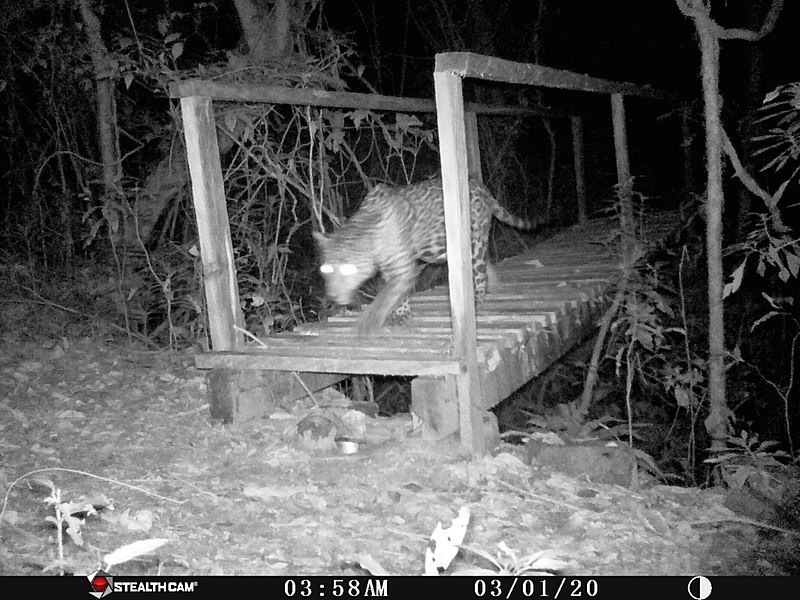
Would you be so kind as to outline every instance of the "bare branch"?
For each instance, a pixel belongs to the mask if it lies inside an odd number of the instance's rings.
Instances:
[[[750,41],[758,41],[772,32],[783,7],[785,0],[774,0],[761,26],[758,31],[740,28],[732,28],[728,29],[720,26],[710,17],[710,7],[702,0],[676,0],[679,10],[686,16],[704,21],[714,35],[719,39],[736,39]]]
[[[777,231],[787,231],[788,229],[783,223],[780,213],[777,207],[778,202],[782,194],[782,190],[777,194],[771,195],[759,185],[742,164],[734,147],[726,132],[722,129],[723,144],[724,150],[734,168],[735,175],[745,187],[749,191],[763,201],[770,214],[771,220],[773,225]]]
[[[734,168],[735,175],[750,192],[763,200],[767,207],[771,209],[775,201],[769,193],[762,189],[752,176],[749,174],[742,164],[734,147],[730,139],[724,129],[722,131],[724,146],[724,150]]]
[[[749,41],[758,41],[770,33],[774,28],[777,20],[782,10],[783,6],[785,0],[773,0],[771,7],[762,24],[761,28],[757,31],[753,31],[746,29],[735,28],[729,29],[720,28],[714,24],[718,29],[717,34],[720,39],[739,39]]]

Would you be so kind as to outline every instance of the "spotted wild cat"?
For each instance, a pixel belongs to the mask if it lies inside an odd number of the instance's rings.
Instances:
[[[356,330],[363,335],[377,332],[392,313],[402,316],[410,315],[407,297],[413,286],[417,271],[415,262],[440,263],[446,261],[446,247],[442,183],[440,177],[419,183],[400,187],[379,184],[368,192],[357,212],[339,229],[330,234],[313,233],[322,257],[321,271],[325,280],[327,294],[342,306],[351,303],[356,292],[365,281],[379,271],[385,281],[385,286],[362,314]],[[487,289],[487,250],[492,214],[503,222],[520,229],[533,229],[537,223],[516,217],[503,208],[483,184],[470,180],[470,197],[472,263],[476,301],[482,301]]]

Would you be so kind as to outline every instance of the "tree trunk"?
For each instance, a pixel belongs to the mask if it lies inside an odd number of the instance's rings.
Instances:
[[[723,295],[722,230],[722,214],[724,198],[722,184],[722,129],[720,119],[719,74],[719,42],[706,19],[696,17],[695,21],[700,41],[706,137],[706,160],[708,176],[706,191],[706,239],[709,309],[709,390],[710,410],[704,425],[712,439],[711,450],[724,449],[729,432],[731,412],[726,401],[724,358],[725,353]],[[694,5],[700,4],[699,0],[693,0]]]
[[[106,197],[115,194],[117,183],[121,178],[114,92],[114,68],[102,39],[100,22],[91,5],[90,0],[78,0],[81,15],[86,31],[87,38],[93,64],[96,84],[97,128],[98,142],[101,155],[104,189]]]
[[[676,0],[679,9],[693,20],[698,32],[702,61],[702,77],[706,134],[706,145],[708,178],[706,190],[706,236],[709,307],[709,388],[710,410],[705,425],[712,439],[711,450],[720,450],[726,448],[726,439],[729,434],[732,413],[726,402],[724,359],[725,353],[723,292],[722,233],[722,215],[724,200],[722,184],[722,157],[724,133],[720,120],[721,102],[719,94],[719,39],[739,39],[754,42],[761,39],[773,30],[786,0],[772,0],[769,11],[757,31],[750,29],[726,29],[719,26],[711,19],[709,2],[705,0]],[[750,190],[760,194],[773,214],[778,213],[768,195],[762,193],[755,184]],[[736,168],[739,161],[731,145],[729,156]],[[753,8],[748,17],[754,21],[757,16]],[[744,184],[748,179],[740,175]]]
[[[245,40],[248,46],[250,60],[257,64],[262,64],[266,61],[289,54],[294,50],[293,28],[303,27],[309,11],[305,8],[317,3],[306,0],[234,0]]]

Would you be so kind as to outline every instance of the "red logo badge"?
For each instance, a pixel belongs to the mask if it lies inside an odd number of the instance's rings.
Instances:
[[[102,570],[97,570],[97,571],[87,576],[91,586],[91,590],[89,594],[98,599],[103,598],[112,593],[113,589],[113,577],[110,576]]]

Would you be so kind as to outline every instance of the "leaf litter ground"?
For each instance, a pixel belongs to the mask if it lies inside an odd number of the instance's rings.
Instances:
[[[88,573],[102,566],[104,556],[126,544],[151,537],[171,540],[151,554],[114,567],[117,574],[365,574],[362,565],[378,565],[393,574],[422,574],[429,538],[439,522],[446,528],[464,506],[471,514],[463,548],[447,572],[493,569],[487,554],[513,572],[535,553],[550,549],[564,564],[563,572],[586,575],[736,573],[737,556],[722,556],[713,547],[715,534],[732,514],[721,506],[721,493],[656,485],[636,491],[567,476],[524,462],[521,447],[503,446],[497,455],[480,460],[466,460],[453,440],[433,443],[412,436],[409,416],[367,419],[367,442],[353,455],[306,449],[297,435],[297,424],[314,408],[310,401],[299,402],[288,412],[280,412],[231,428],[210,422],[204,373],[193,368],[192,356],[116,349],[85,339],[68,345],[6,344],[0,350],[0,483],[4,496],[12,482],[27,472],[48,468],[72,469],[108,479],[64,471],[46,471],[16,484],[9,494],[0,532],[0,574],[57,572],[56,527],[45,520],[53,508],[44,502],[51,492],[41,479],[52,481],[64,499],[97,506],[80,527],[82,547],[64,533],[64,567],[67,572]]]

